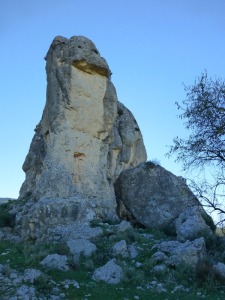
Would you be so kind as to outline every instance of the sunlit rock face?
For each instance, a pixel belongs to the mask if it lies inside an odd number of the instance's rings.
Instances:
[[[46,56],[47,88],[47,97],[42,119],[36,128],[29,152],[22,168],[26,174],[26,179],[20,190],[20,198],[31,197],[37,200],[41,198],[67,198],[75,196],[95,202],[99,210],[103,207],[114,212],[116,203],[113,184],[121,172],[128,168],[133,167],[146,160],[146,153],[141,133],[136,121],[130,111],[118,101],[115,89],[110,78],[111,72],[105,59],[101,57],[95,45],[87,38],[80,36],[75,36],[69,39],[59,36],[54,39]]]

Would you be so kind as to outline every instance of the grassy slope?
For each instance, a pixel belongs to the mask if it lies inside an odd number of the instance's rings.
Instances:
[[[53,245],[25,243],[17,244],[5,241],[0,241],[0,264],[8,265],[8,271],[10,274],[10,268],[23,272],[27,268],[38,268],[47,274],[35,282],[35,286],[40,293],[45,294],[51,292],[52,286],[49,282],[50,278],[59,284],[60,291],[66,295],[66,299],[76,300],[77,299],[88,299],[109,300],[130,299],[142,299],[173,300],[177,299],[181,300],[192,299],[202,299],[196,294],[201,292],[202,294],[206,295],[206,299],[216,300],[225,298],[219,289],[213,288],[211,282],[211,291],[207,290],[207,283],[202,289],[192,286],[191,292],[177,292],[171,295],[171,291],[177,284],[190,285],[186,279],[185,270],[176,271],[171,270],[175,275],[177,282],[170,283],[165,281],[171,279],[170,273],[162,276],[158,276],[157,280],[165,283],[168,292],[160,294],[151,289],[147,290],[143,290],[136,288],[140,286],[144,287],[146,283],[155,279],[151,272],[151,263],[150,258],[153,252],[151,249],[155,241],[144,237],[138,230],[134,229],[123,233],[115,234],[114,230],[109,231],[105,230],[104,236],[95,240],[98,250],[91,258],[82,258],[79,264],[70,263],[73,269],[66,272],[62,272],[54,270],[50,271],[46,271],[40,266],[39,262],[50,253],[68,254],[68,250],[65,246],[59,245]],[[143,263],[139,269],[133,267],[131,259],[117,258],[118,263],[124,267],[125,271],[125,279],[121,284],[115,285],[108,285],[104,283],[96,283],[91,279],[94,269],[106,263],[110,258],[110,249],[113,244],[121,239],[125,239],[129,243],[135,243],[142,246],[136,261]],[[80,286],[79,290],[71,286],[67,290],[59,283],[67,279],[75,279]],[[159,233],[153,232],[155,239],[161,238]],[[2,287],[0,282],[0,294],[4,295],[4,287]]]

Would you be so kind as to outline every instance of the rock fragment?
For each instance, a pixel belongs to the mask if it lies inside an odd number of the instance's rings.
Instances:
[[[118,265],[116,264],[114,259],[112,259],[103,266],[95,270],[94,275],[93,273],[92,279],[96,281],[103,281],[109,284],[119,284],[123,277],[123,272],[122,268]]]

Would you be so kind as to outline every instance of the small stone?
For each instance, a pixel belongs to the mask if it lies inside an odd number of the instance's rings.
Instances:
[[[110,284],[118,284],[122,279],[123,275],[123,271],[121,267],[116,264],[114,259],[106,263],[104,266],[97,269],[95,271],[92,277],[93,280],[98,281],[103,281]]]
[[[28,300],[30,299],[34,299],[36,300],[36,291],[34,287],[25,285],[23,285],[19,287],[16,293],[16,296],[20,299]]]
[[[136,289],[140,290],[144,290],[143,287],[139,286],[137,286]]]
[[[217,264],[213,265],[213,269],[221,278],[225,279],[225,264],[218,262]]]
[[[137,257],[138,253],[137,248],[133,245],[128,245],[128,248],[129,254],[132,259]]]
[[[173,293],[178,292],[189,292],[190,290],[190,289],[183,286],[183,285],[179,285],[175,287],[173,291]]]
[[[75,280],[71,280],[67,279],[69,280],[63,280],[65,281],[61,282],[62,286],[63,284],[65,288],[69,288],[70,285],[71,287],[71,285],[75,288],[80,288],[79,283]]]
[[[153,254],[151,260],[152,258],[152,261],[157,263],[159,262],[163,262],[168,258],[165,253],[161,252],[162,251],[157,251],[157,252]]]
[[[70,269],[69,268],[67,264],[68,263],[68,259],[66,255],[50,254],[52,255],[49,255],[44,259],[40,262],[41,265],[48,269],[57,269],[62,271],[66,271]]]
[[[112,248],[111,250],[113,255],[116,256],[121,255],[123,257],[128,257],[129,255],[127,245],[125,240],[120,240],[122,241],[117,242]]]
[[[153,266],[152,272],[159,275],[162,274],[166,273],[167,269],[165,265],[158,265],[154,267]]]
[[[123,232],[127,230],[132,228],[131,224],[127,221],[123,220],[118,226],[117,224],[117,228],[118,232]]]
[[[139,262],[136,262],[135,265],[137,268],[140,268],[143,264]]]
[[[33,283],[35,280],[36,279],[42,275],[42,272],[40,270],[36,269],[26,269],[24,272],[23,280],[26,282]]]
[[[86,257],[88,257],[92,255],[96,250],[97,249],[96,245],[92,243],[87,239],[75,239],[77,240],[72,240],[68,242],[67,243],[68,246],[72,255],[74,256],[78,256],[78,257],[82,254]]]

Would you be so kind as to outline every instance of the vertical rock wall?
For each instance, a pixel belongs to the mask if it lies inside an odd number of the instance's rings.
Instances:
[[[78,196],[85,199],[89,198],[100,206],[107,206],[110,210],[115,210],[115,197],[113,183],[123,170],[137,165],[146,160],[146,153],[141,133],[133,115],[118,101],[115,89],[110,79],[111,72],[106,62],[100,55],[94,44],[85,37],[75,36],[70,39],[56,37],[51,45],[46,57],[47,87],[47,98],[42,118],[35,130],[35,134],[31,144],[30,149],[23,166],[26,175],[26,179],[21,188],[20,199],[28,196],[37,199],[44,198],[67,198],[73,196]]]

